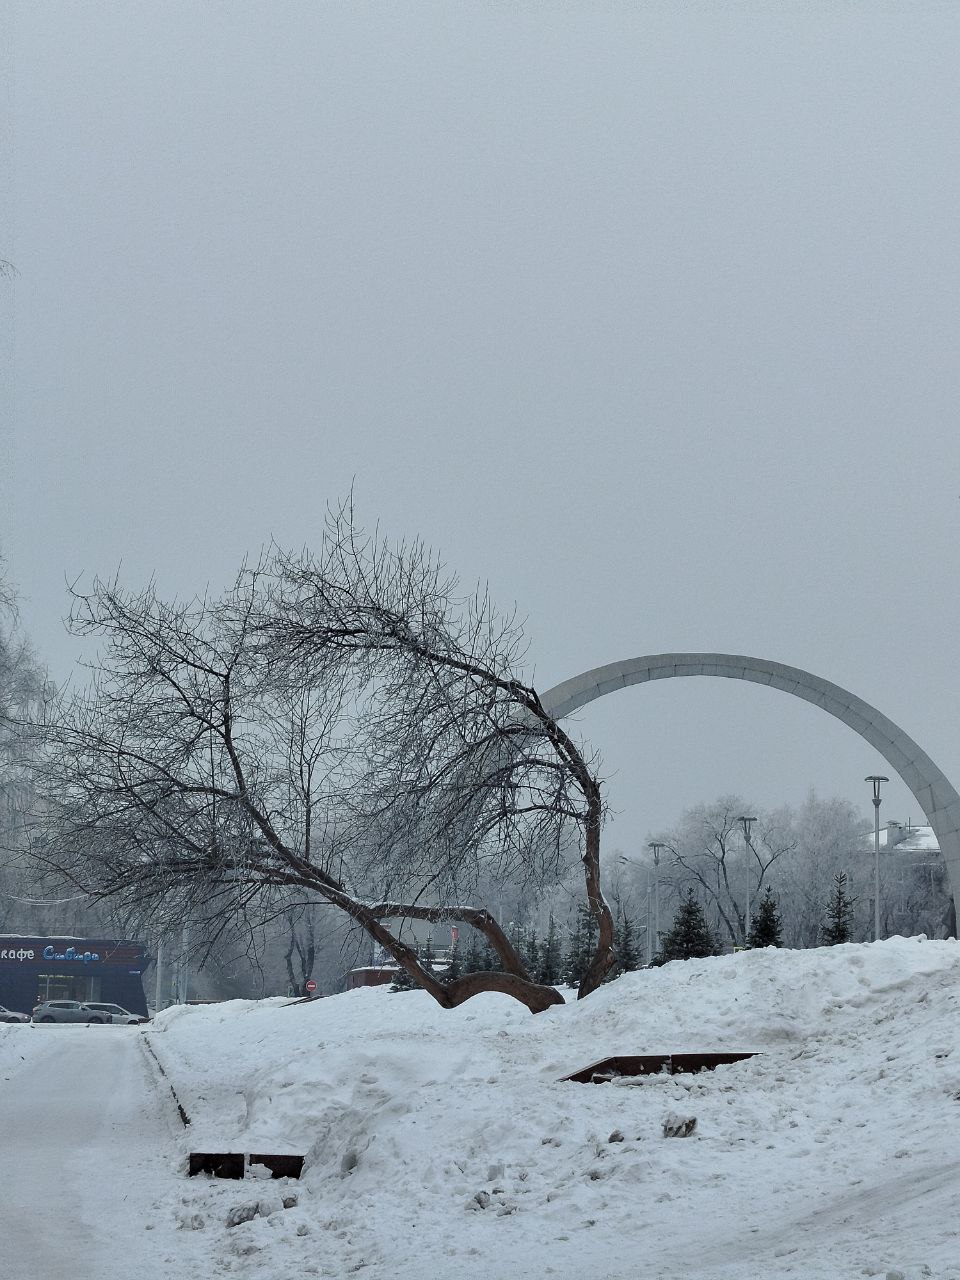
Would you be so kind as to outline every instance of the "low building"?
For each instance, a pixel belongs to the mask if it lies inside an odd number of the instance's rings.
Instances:
[[[360,987],[392,984],[396,980],[400,967],[394,959],[385,957],[376,964],[357,967],[347,972],[344,979],[344,989],[348,991]],[[431,970],[436,976],[443,978],[451,964],[452,953],[448,948],[433,952],[429,962]],[[421,960],[425,962],[425,957],[421,956]]]
[[[138,941],[78,938],[65,936],[45,937],[9,935],[0,937],[0,1004],[27,1014],[40,1001],[65,999],[116,1003],[136,1014],[148,1016],[142,978],[145,962],[145,949]]]
[[[384,985],[393,983],[397,976],[398,968],[396,964],[371,966],[363,966],[350,970],[345,977],[344,988],[349,991],[364,986]]]
[[[922,932],[933,938],[957,937],[957,925],[952,894],[936,835],[930,826],[890,820],[880,832],[880,862],[882,929],[883,936],[894,934],[912,935]],[[863,838],[863,853],[873,852],[874,834],[871,830]],[[873,916],[872,884],[866,905]]]

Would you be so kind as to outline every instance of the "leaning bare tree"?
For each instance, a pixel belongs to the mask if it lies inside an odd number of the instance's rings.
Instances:
[[[62,705],[48,728],[45,835],[37,856],[86,891],[159,916],[208,915],[213,930],[236,910],[269,909],[271,893],[288,901],[291,889],[341,909],[446,1008],[484,991],[508,993],[536,1013],[563,999],[554,989],[536,982],[491,913],[472,897],[483,880],[542,883],[563,873],[576,849],[600,939],[578,995],[593,992],[613,966],[613,922],[600,888],[599,864],[602,799],[595,764],[544,708],[535,689],[520,676],[524,654],[519,628],[495,610],[484,593],[464,600],[440,564],[418,543],[396,546],[357,530],[349,504],[329,514],[318,553],[272,553],[221,598],[182,605],[161,602],[154,590],[131,594],[102,581],[75,599],[73,626],[106,642],[89,689]],[[477,928],[499,958],[500,969],[443,980],[403,939],[403,921],[453,921]]]

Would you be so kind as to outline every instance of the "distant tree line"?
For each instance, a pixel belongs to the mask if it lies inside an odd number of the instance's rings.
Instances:
[[[846,941],[866,941],[873,937],[873,853],[868,822],[860,817],[850,802],[840,798],[822,799],[811,792],[799,808],[784,807],[765,812],[738,795],[688,809],[674,827],[657,835],[661,861],[658,870],[646,850],[630,862],[629,873],[635,889],[659,879],[661,903],[670,912],[693,892],[719,945],[729,948],[757,945],[752,933],[769,894],[780,918],[780,938],[784,946],[799,948],[822,945],[833,932],[828,912],[834,910],[838,875],[843,874]],[[912,854],[895,846],[881,852],[881,929],[883,936],[925,934],[934,938],[955,934],[952,898],[943,860],[936,851]],[[741,817],[756,814],[748,844]]]

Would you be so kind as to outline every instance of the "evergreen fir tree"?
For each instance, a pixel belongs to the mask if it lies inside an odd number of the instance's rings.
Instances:
[[[618,928],[616,942],[616,947],[618,955],[618,966],[620,972],[628,972],[636,970],[640,967],[640,954],[635,931],[632,920],[625,911],[621,911],[618,920]]]
[[[782,922],[777,910],[777,901],[773,896],[771,888],[767,886],[764,896],[761,900],[755,916],[752,921],[748,941],[749,946],[755,948],[772,946],[777,947],[782,946]]]
[[[691,889],[677,910],[671,927],[663,936],[657,962],[662,964],[672,960],[705,957],[717,954],[717,943],[709,928],[702,908]]]
[[[520,923],[515,921],[511,924],[509,938],[514,949],[522,958],[525,950],[525,937],[523,928]]]
[[[552,911],[548,920],[547,933],[540,952],[540,960],[537,972],[537,981],[549,985],[555,985],[561,981],[562,971],[561,938]]]
[[[569,948],[563,974],[564,981],[570,986],[578,986],[593,956],[597,941],[597,928],[592,914],[587,904],[581,904],[577,910],[574,926],[571,932]]]
[[[562,980],[568,986],[577,985],[582,971],[583,957],[583,943],[582,932],[580,928],[579,915],[576,915],[572,925],[568,923],[568,932],[567,945],[562,964]]]
[[[465,972],[470,973],[482,971],[483,967],[483,959],[476,934],[472,929],[469,944],[463,956],[463,968]]]
[[[459,942],[457,941],[452,943],[451,950],[450,962],[444,975],[445,980],[454,980],[460,977],[463,971],[461,963]]]
[[[461,956],[461,973],[485,972],[500,969],[500,962],[484,937],[471,931],[470,944]]]
[[[836,945],[850,940],[850,927],[853,903],[847,896],[846,890],[847,878],[846,873],[841,871],[835,877],[835,886],[828,905],[826,921],[822,927],[822,940],[825,945]]]
[[[404,967],[398,966],[397,972],[395,977],[389,988],[390,992],[408,991],[418,989],[418,985]]]
[[[522,956],[529,972],[534,979],[540,968],[540,958],[541,946],[535,929],[525,934]]]
[[[412,977],[405,968],[399,967],[392,983],[389,988],[389,992],[397,992],[415,990],[417,986]]]
[[[579,909],[581,914],[584,939],[584,954],[583,971],[585,972],[595,953],[599,939],[599,929],[595,918],[588,905],[584,902]]]

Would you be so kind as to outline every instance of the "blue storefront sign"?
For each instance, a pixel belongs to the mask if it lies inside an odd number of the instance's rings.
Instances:
[[[52,998],[106,1001],[118,1004],[144,1017],[148,1012],[141,979],[146,959],[142,943],[129,940],[19,936],[0,936],[0,1004],[27,1014],[39,1000]]]

